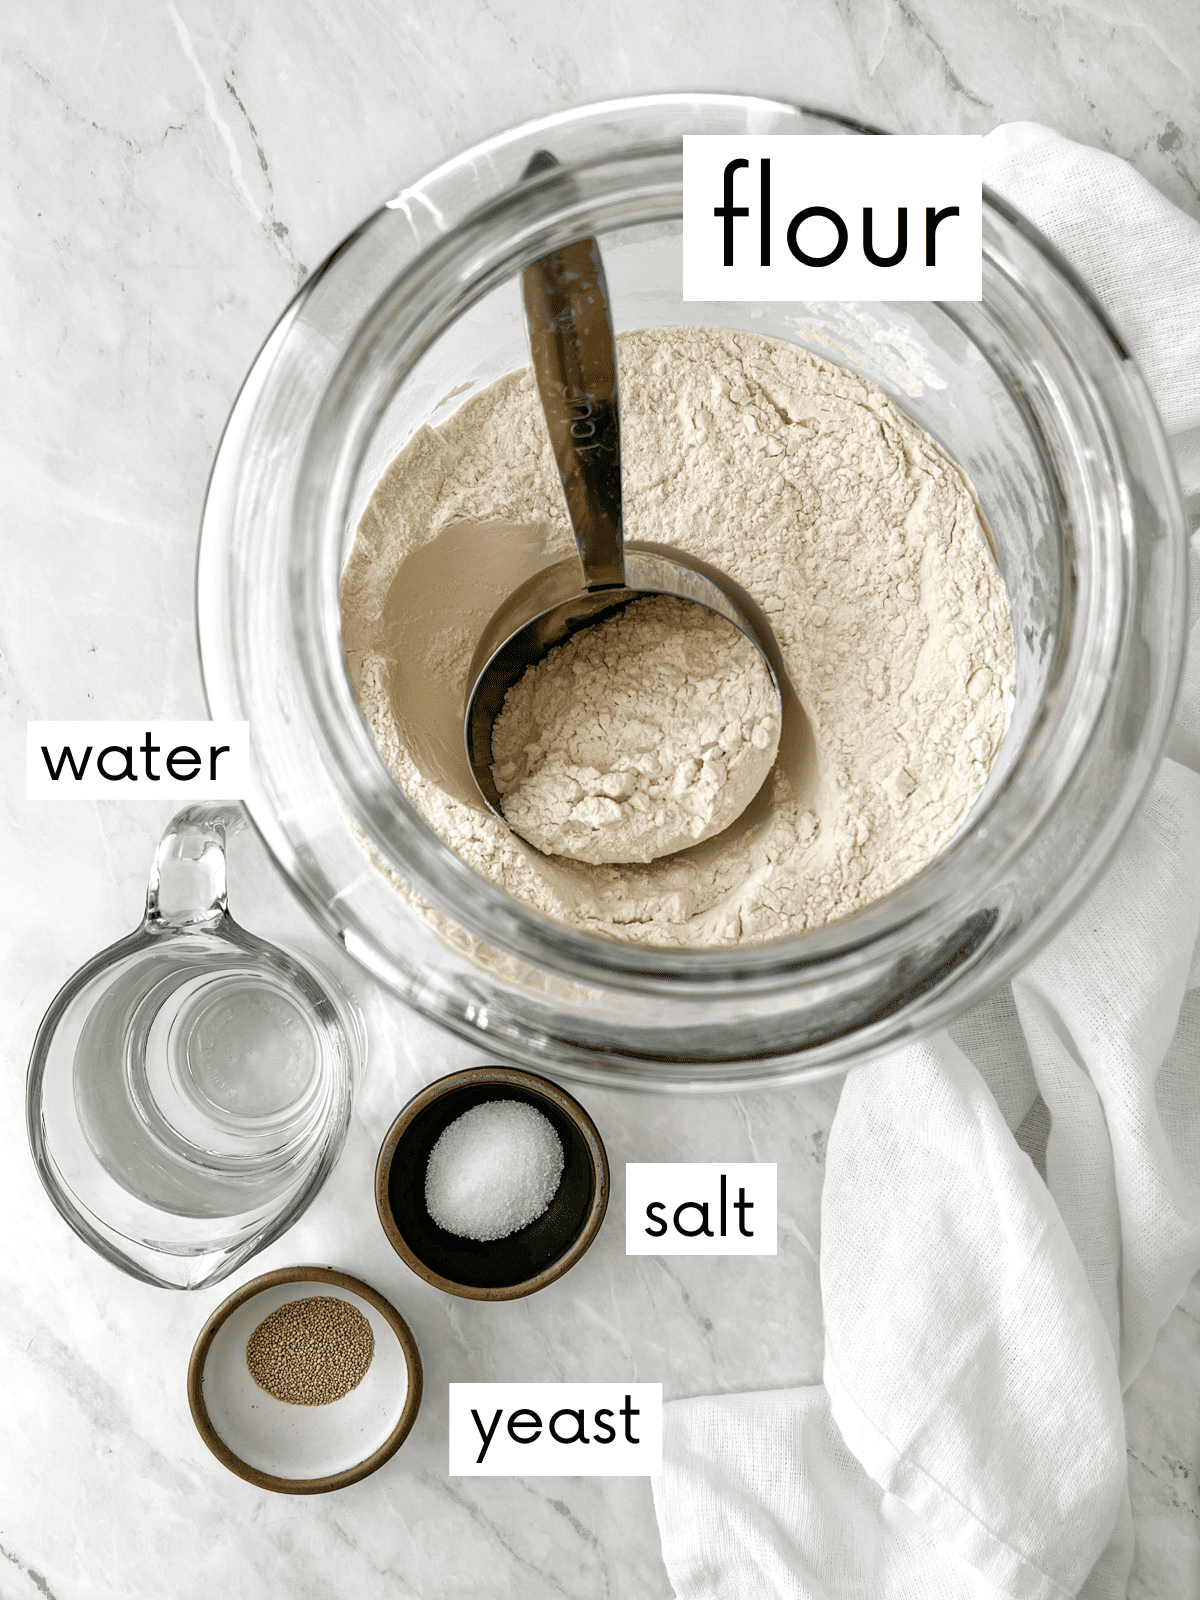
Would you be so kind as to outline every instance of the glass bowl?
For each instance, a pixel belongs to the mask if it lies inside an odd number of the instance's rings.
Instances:
[[[528,124],[466,152],[394,197],[341,245],[294,299],[252,367],[221,441],[204,511],[198,573],[199,633],[211,714],[250,719],[254,780],[247,807],[302,902],[349,953],[415,1008],[501,1058],[573,1080],[636,1088],[735,1089],[838,1071],[950,1020],[1027,960],[1056,929],[1100,873],[1154,771],[1178,688],[1186,623],[1184,514],[1163,433],[1142,379],[1098,305],[1051,246],[1007,204],[985,192],[983,302],[975,304],[684,304],[680,297],[682,133],[870,134],[854,123],[796,106],[732,95],[667,95],[601,104]],[[615,942],[547,920],[473,873],[420,818],[390,776],[353,697],[342,652],[338,582],[362,507],[383,468],[419,426],[445,419],[449,392],[479,386],[528,361],[517,274],[531,259],[589,232],[601,239],[617,329],[710,324],[784,338],[859,371],[880,385],[967,470],[982,503],[1011,602],[1016,648],[1015,708],[990,780],[952,842],[925,869],[884,899],[819,931],[763,945],[691,951]],[[569,186],[551,174],[514,188],[531,153],[543,146],[573,171]],[[377,869],[401,878],[436,914],[421,913]]]

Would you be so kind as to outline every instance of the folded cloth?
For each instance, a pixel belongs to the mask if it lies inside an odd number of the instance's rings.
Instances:
[[[985,183],[1029,218],[1077,270],[1109,314],[1145,376],[1170,440],[1185,495],[1200,491],[1200,386],[1196,380],[1200,345],[1197,298],[1200,275],[1200,223],[1176,208],[1121,158],[1073,142],[1038,124],[1016,123],[999,127],[985,138]]]
[[[1076,1594],[1109,1539],[1120,1507],[1125,1475],[1122,1402],[1113,1347],[1080,1259],[1050,1193],[1016,1143],[980,1073],[944,1034],[850,1078],[830,1136],[822,1214],[821,1286],[826,1328],[825,1385],[842,1439],[874,1482],[916,1512],[922,1524],[1005,1594],[1041,1600]]]
[[[943,1033],[848,1076],[828,1141],[822,1209],[821,1276],[826,1342],[824,1385],[771,1393],[677,1401],[665,1407],[662,1476],[653,1483],[665,1563],[679,1600],[994,1600],[1116,1599],[1126,1591],[1133,1551],[1121,1395],[1147,1359],[1159,1327],[1200,1262],[1200,625],[1194,621],[1183,694],[1161,769],[1106,874],[1077,914],[1012,984]],[[1163,415],[1186,492],[1200,489],[1200,230],[1122,162],[1028,123],[998,129],[985,140],[985,179],[1051,237],[1100,299],[1140,364]],[[1193,619],[1200,618],[1200,535],[1192,545]]]
[[[677,1596],[751,1600],[780,1596],[905,1600],[986,1600],[995,1592],[871,1480],[847,1447],[831,1417],[829,1397],[823,1385],[781,1391],[725,1396],[670,1403],[664,1410],[664,1471],[654,1486],[665,1564]]]

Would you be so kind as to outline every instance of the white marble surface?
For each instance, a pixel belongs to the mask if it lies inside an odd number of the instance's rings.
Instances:
[[[626,1160],[774,1159],[780,1166],[780,1253],[776,1259],[625,1259],[620,1183],[604,1233],[575,1271],[535,1299],[495,1307],[448,1299],[417,1281],[390,1252],[371,1210],[371,1170],[387,1122],[419,1084],[476,1056],[361,982],[375,1052],[344,1159],[306,1219],[229,1284],[192,1296],[152,1291],[118,1275],[67,1232],[38,1187],[23,1138],[23,1075],[33,1032],[56,988],[87,955],[135,925],[166,806],[26,802],[22,725],[29,718],[204,715],[191,612],[195,530],[211,456],[241,375],[290,292],[368,208],[452,152],[512,122],[587,100],[660,88],[728,88],[801,99],[905,131],[984,131],[1000,121],[1030,117],[1128,157],[1174,201],[1200,216],[1200,12],[1190,0],[774,0],[752,7],[667,0],[594,9],[509,0],[377,5],[368,0],[11,1],[3,17],[7,160],[2,170],[5,375],[0,451],[5,557],[0,612],[5,890],[0,1181],[8,1248],[0,1264],[0,1600],[139,1600],[163,1596],[298,1597],[607,1596],[656,1600],[669,1594],[645,1480],[448,1480],[445,1383],[454,1379],[660,1378],[668,1395],[787,1385],[819,1376],[820,1314],[815,1260],[822,1153],[837,1086],[689,1103],[586,1092],[618,1175]],[[263,1494],[225,1474],[201,1446],[188,1417],[183,1377],[194,1334],[227,1290],[259,1270],[298,1261],[331,1261],[375,1283],[410,1319],[426,1361],[426,1401],[410,1442],[378,1476],[332,1497],[304,1502]],[[1200,1594],[1200,1287],[1194,1285],[1167,1324],[1129,1403],[1130,1478],[1140,1543],[1131,1592],[1141,1598]],[[252,839],[234,847],[234,910],[266,935],[303,935],[305,926]]]

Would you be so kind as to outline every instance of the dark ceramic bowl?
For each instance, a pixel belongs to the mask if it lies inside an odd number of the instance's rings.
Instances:
[[[583,1107],[555,1083],[520,1069],[490,1065],[460,1071],[429,1084],[404,1107],[384,1139],[376,1169],[376,1202],[382,1225],[395,1250],[421,1278],[450,1294],[481,1300],[515,1299],[533,1293],[563,1275],[587,1250],[602,1224],[609,1196],[609,1165],[600,1135]],[[492,1100],[517,1100],[533,1106],[548,1118],[561,1140],[564,1156],[563,1176],[548,1209],[532,1223],[501,1240],[482,1242],[457,1237],[436,1225],[425,1207],[425,1178],[430,1151],[445,1128],[473,1106]]]

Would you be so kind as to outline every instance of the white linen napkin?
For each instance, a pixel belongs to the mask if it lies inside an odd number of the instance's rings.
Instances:
[[[821,1280],[826,1343],[824,1385],[767,1393],[675,1401],[664,1409],[663,1472],[653,1483],[666,1567],[679,1600],[1063,1600],[1115,1600],[1125,1593],[1133,1552],[1121,1395],[1147,1359],[1158,1329],[1200,1264],[1200,621],[1194,620],[1183,696],[1160,772],[1104,877],[1079,912],[1012,984],[944,1033],[848,1075],[830,1135],[822,1204]],[[1055,241],[1101,300],[1141,366],[1170,434],[1185,493],[1200,490],[1200,225],[1175,209],[1123,162],[1028,123],[999,128],[985,140],[985,179]],[[1200,535],[1192,540],[1193,619],[1200,619]]]

